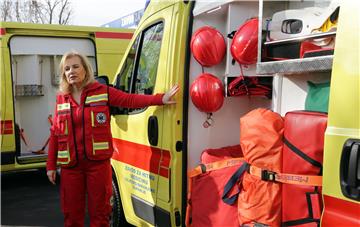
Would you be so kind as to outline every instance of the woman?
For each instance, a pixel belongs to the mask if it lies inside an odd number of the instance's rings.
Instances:
[[[139,108],[156,105],[172,104],[176,102],[172,98],[180,88],[176,85],[164,94],[148,95],[128,94],[111,87],[99,83],[94,80],[93,72],[87,58],[77,52],[71,52],[64,55],[60,63],[61,77],[59,94],[57,95],[56,106],[48,151],[47,170],[47,175],[50,182],[55,185],[57,162],[61,167],[61,183],[60,187],[61,197],[61,204],[65,219],[64,226],[83,226],[84,222],[86,198],[87,197],[88,210],[91,226],[109,226],[109,217],[111,213],[110,201],[112,193],[111,180],[112,176],[110,160],[113,151],[110,124],[109,105],[133,108]]]

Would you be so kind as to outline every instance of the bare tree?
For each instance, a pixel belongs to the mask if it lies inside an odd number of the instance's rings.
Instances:
[[[1,16],[0,21],[15,21],[19,22],[42,23],[46,23],[51,24],[55,23],[62,24],[69,24],[71,17],[73,13],[71,6],[71,0],[1,0],[0,6]]]
[[[32,16],[33,21],[31,22],[36,23],[45,23],[45,21],[43,15],[43,8],[41,3],[37,1],[32,0],[34,1],[31,2],[32,8],[32,12],[33,18]]]
[[[12,11],[14,12],[14,17],[15,17],[12,21],[24,22],[37,23],[42,23],[43,20],[42,15],[42,5],[40,4],[36,1],[28,1],[24,2],[24,1],[17,0],[13,3],[13,7]]]
[[[45,0],[45,10],[46,16],[48,20],[48,23],[51,24],[52,24],[54,15],[55,14],[55,10],[56,6],[61,2],[58,0]]]
[[[71,8],[71,5],[69,0],[61,0],[61,8],[59,13],[58,22],[60,24],[68,24],[69,21],[73,12]]]
[[[11,12],[13,5],[11,1],[9,0],[2,0],[1,3],[0,7],[1,15],[1,21],[8,21],[12,20],[12,16]]]

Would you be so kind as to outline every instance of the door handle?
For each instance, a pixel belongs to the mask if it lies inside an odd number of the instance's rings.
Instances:
[[[149,143],[153,146],[157,146],[158,142],[158,121],[156,116],[150,116],[148,120],[148,139]]]
[[[358,201],[360,201],[360,139],[348,139],[344,144],[341,157],[340,170],[340,183],[342,192],[345,197]]]

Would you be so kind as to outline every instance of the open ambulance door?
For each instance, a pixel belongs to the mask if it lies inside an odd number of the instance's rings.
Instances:
[[[177,104],[164,106],[152,106],[140,109],[114,109],[111,126],[112,130],[114,153],[112,159],[116,187],[114,192],[119,191],[121,202],[115,198],[119,196],[114,194],[113,221],[113,227],[121,223],[118,207],[122,205],[127,222],[137,226],[173,226],[180,225],[180,220],[182,184],[182,113],[183,109],[182,98],[182,93],[184,73],[185,43],[182,39],[186,39],[186,32],[178,28],[186,24],[189,17],[189,4],[182,2],[175,4],[171,2],[163,2],[156,9],[149,5],[142,22],[136,31],[120,67],[120,74],[115,78],[114,87],[129,93],[146,94],[163,93],[177,83],[181,88],[176,97]]]
[[[0,142],[1,166],[11,166],[15,165],[15,138],[14,127],[13,114],[12,84],[11,78],[8,79],[6,76],[7,72],[11,72],[11,61],[10,56],[9,49],[6,44],[2,41],[5,35],[5,29],[0,26],[0,65],[1,63],[0,70]],[[3,171],[3,168],[0,169]]]
[[[96,59],[96,48],[92,39],[86,38],[62,37],[51,36],[27,35],[11,33],[13,30],[9,29],[9,33],[6,33],[2,45],[7,44],[6,48],[2,48],[2,57],[1,61],[4,66],[5,73],[1,77],[1,88],[5,91],[1,101],[2,114],[1,119],[6,119],[1,122],[3,128],[12,130],[1,130],[4,139],[1,145],[1,153],[2,157],[1,168],[2,171],[8,171],[35,168],[44,168],[46,163],[49,138],[49,129],[52,123],[52,117],[55,107],[56,95],[60,79],[58,68],[62,55],[73,48],[82,53],[88,57],[96,73],[97,70]]]
[[[360,47],[359,43],[360,37],[360,18],[358,13],[360,9],[360,3],[347,0],[342,2],[340,9],[339,21],[336,38],[336,46],[334,56],[330,95],[328,128],[326,132],[324,156],[323,183],[324,212],[322,219],[322,226],[360,226],[360,69],[359,65],[360,59]]]
[[[13,22],[1,22],[0,27],[0,82],[0,140],[1,172],[20,170],[44,168],[46,164],[48,146],[50,131],[60,79],[60,72],[58,67],[62,57],[66,52],[74,50],[87,56],[93,68],[95,76],[100,75],[107,75],[112,79],[116,72],[119,62],[122,58],[133,33],[133,29],[124,29],[78,26],[50,25]]]

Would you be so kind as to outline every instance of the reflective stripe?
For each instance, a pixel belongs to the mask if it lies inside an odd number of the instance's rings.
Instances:
[[[91,111],[91,121],[92,127],[95,127],[94,120],[94,113],[95,112]]]
[[[68,123],[66,119],[65,123],[65,127],[64,134],[67,135],[68,135]]]
[[[70,103],[65,103],[61,104],[57,104],[57,111],[68,110],[70,110]]]
[[[89,104],[94,102],[107,101],[108,101],[108,94],[106,93],[104,93],[102,94],[90,96],[87,97],[85,103],[85,104]]]
[[[69,158],[69,151],[68,150],[64,150],[62,151],[58,151],[58,157],[61,158]]]
[[[64,150],[62,151],[58,151],[57,157],[58,157],[57,163],[62,164],[68,164],[70,161],[70,157],[69,152],[68,150]],[[66,161],[65,161],[61,159],[66,159]]]
[[[109,149],[109,143],[107,142],[94,142],[93,140],[93,154],[95,155],[96,150],[105,150]]]

